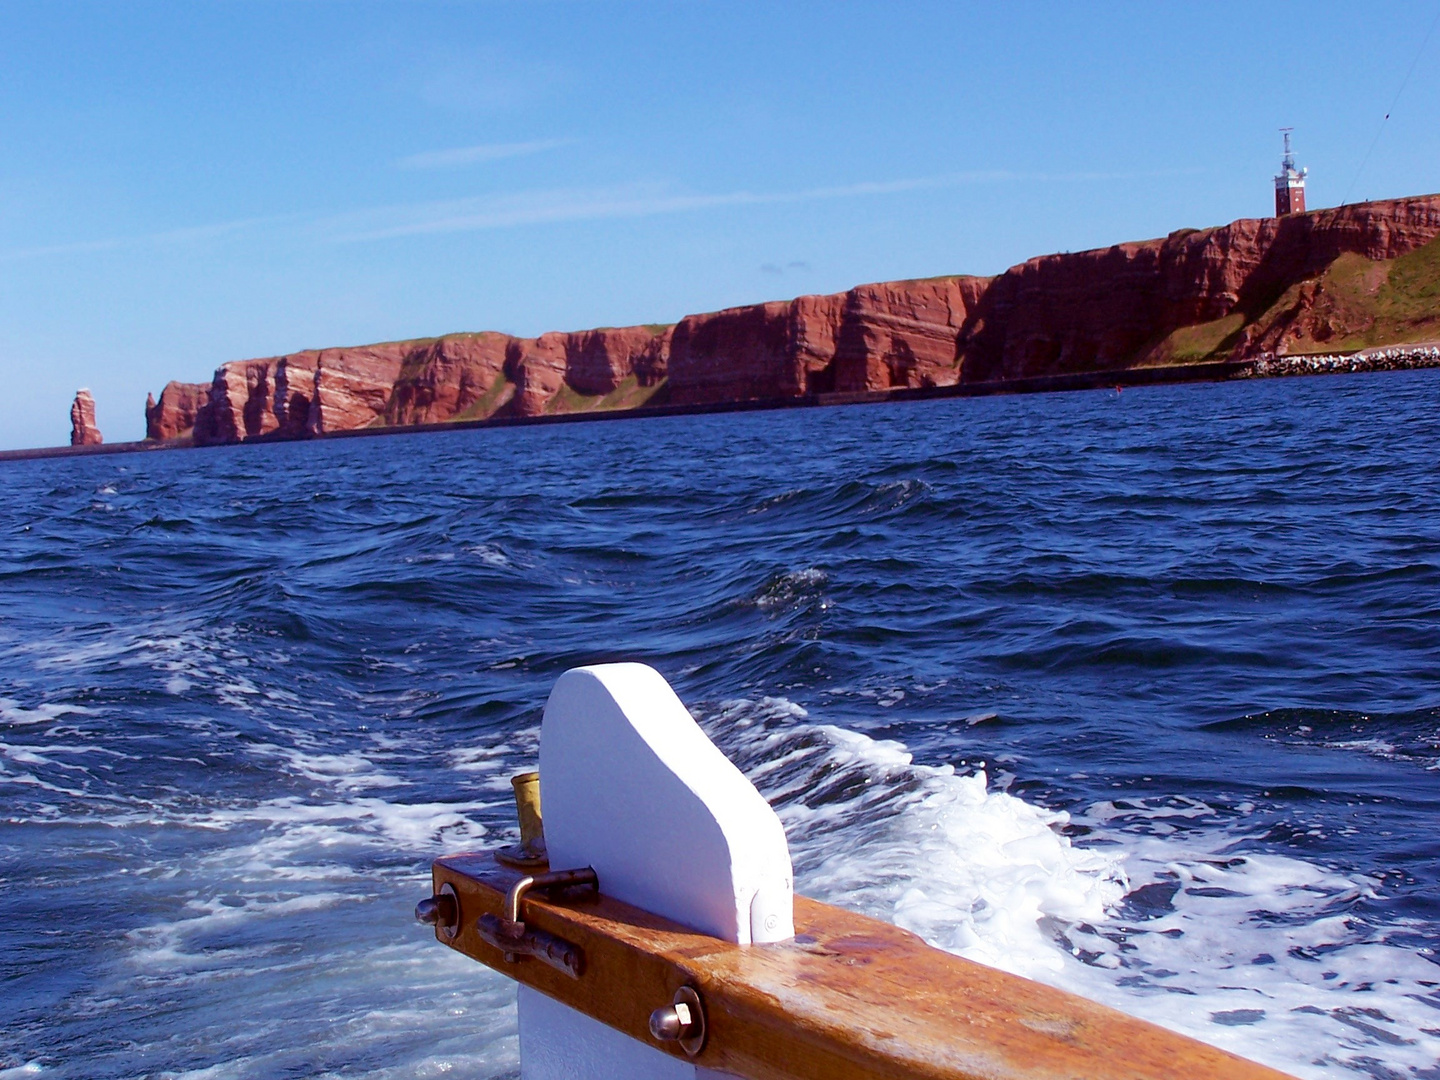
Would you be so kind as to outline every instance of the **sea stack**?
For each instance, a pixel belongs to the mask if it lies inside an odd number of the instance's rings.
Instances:
[[[89,389],[82,388],[77,391],[71,410],[72,431],[71,446],[99,445],[103,442],[103,436],[96,425],[94,400]]]

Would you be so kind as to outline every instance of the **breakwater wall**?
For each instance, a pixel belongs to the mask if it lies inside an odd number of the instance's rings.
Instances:
[[[1293,355],[1262,354],[1254,359],[1241,374],[1253,377],[1278,377],[1302,375],[1404,370],[1440,367],[1440,343],[1391,346],[1349,353]]]

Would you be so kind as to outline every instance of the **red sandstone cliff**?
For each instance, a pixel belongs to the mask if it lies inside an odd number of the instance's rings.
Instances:
[[[1262,317],[1290,286],[1320,274],[1342,254],[1351,253],[1371,261],[1392,259],[1416,249],[1440,235],[1440,196],[1424,196],[1267,219],[1244,219],[1220,228],[1178,231],[1166,238],[1071,254],[1042,256],[1013,268],[996,279],[975,310],[958,343],[966,382],[1108,370],[1197,358],[1226,344],[1237,359],[1257,350],[1244,326]],[[1190,329],[1189,341],[1166,340],[1183,329]],[[1214,325],[1231,318],[1233,326]]]
[[[563,406],[562,412],[589,402],[556,400],[565,386],[581,398],[604,398],[632,383],[634,388],[654,388],[665,379],[670,337],[670,327],[605,328],[574,333],[549,333],[529,340],[496,333],[450,335],[424,344],[409,354],[385,412],[386,423],[404,425],[462,419],[482,419],[497,415],[536,416]]]
[[[300,408],[305,410],[305,432],[314,435],[369,426],[382,418],[405,359],[412,350],[412,343],[400,342],[359,348],[321,350],[314,354],[313,378],[292,392],[291,415],[297,415]]]
[[[994,278],[956,277],[865,285],[837,295],[809,296],[688,316],[675,325],[614,328],[522,338],[487,332],[234,362],[221,366],[210,384],[170,384],[147,408],[147,433],[156,440],[183,436],[189,427],[197,444],[297,437],[360,427],[625,408],[665,401],[685,406],[782,399],[832,391],[865,392],[1196,363],[1342,338],[1379,325],[1352,288],[1334,275],[1342,257],[1358,261],[1380,291],[1389,264],[1440,237],[1440,196],[1425,196],[1173,233],[1161,239],[1032,259]]]
[[[196,444],[230,443],[265,438],[293,438],[367,426],[383,415],[403,360],[414,343],[400,342],[361,347],[314,350],[276,357],[222,364],[210,384],[168,384],[158,404],[147,404],[147,438],[168,439],[183,436],[189,427]]]
[[[212,383],[199,383],[191,384],[172,381],[165,386],[157,403],[151,394],[146,405],[147,439],[165,441],[189,436],[193,430],[199,409],[208,403]]]
[[[96,425],[95,412],[95,404],[91,391],[83,388],[76,393],[71,410],[71,419],[72,425],[71,446],[98,445],[103,443],[103,436]]]
[[[666,378],[673,326],[652,325],[591,330],[567,335],[566,350],[566,381],[581,395],[607,395],[619,389],[629,379],[634,378],[640,387],[653,387]]]
[[[864,285],[844,293],[734,308],[711,314],[685,317],[674,329],[669,358],[670,400],[682,405],[790,397],[830,391],[873,391],[893,388],[950,385],[960,379],[956,340],[972,306],[984,295],[989,278],[961,277]]]
[[[386,424],[407,425],[433,423],[460,418],[486,418],[509,401],[514,389],[504,385],[506,356],[511,338],[501,333],[454,334],[421,344],[406,357],[385,412]]]

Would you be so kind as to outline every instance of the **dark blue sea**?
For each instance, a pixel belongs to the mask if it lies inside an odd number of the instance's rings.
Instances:
[[[614,422],[0,463],[0,1078],[516,1077],[513,987],[441,946],[411,919],[434,857],[512,836],[508,776],[533,764],[543,701],[567,667],[622,658],[653,664],[782,814],[803,892],[911,927],[940,947],[1071,989],[1305,1077],[1440,1078],[1440,371],[1426,371]]]

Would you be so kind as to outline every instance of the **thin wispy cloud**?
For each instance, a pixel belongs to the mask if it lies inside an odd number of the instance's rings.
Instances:
[[[13,249],[0,252],[0,261],[7,261],[48,256],[91,253],[142,247],[177,246],[256,231],[260,228],[303,221],[303,215],[283,214],[248,218],[197,226],[179,228],[138,235],[122,236]]]
[[[988,170],[884,181],[871,181],[778,192],[739,191],[716,193],[679,192],[670,184],[645,182],[602,187],[535,190],[449,200],[390,205],[331,215],[283,214],[135,235],[0,251],[1,261],[142,247],[195,243],[225,237],[239,237],[266,229],[285,228],[291,238],[315,242],[354,243],[558,223],[678,214],[730,207],[777,205],[839,199],[871,197],[995,182],[1081,182],[1154,179],[1202,170],[1170,170],[1140,173],[1034,173],[1003,170]]]
[[[547,139],[524,142],[486,144],[418,153],[399,159],[396,163],[397,168],[425,170],[453,168],[487,162],[533,155],[572,144],[575,140],[565,139]]]
[[[753,192],[701,193],[677,192],[668,184],[636,183],[607,187],[545,190],[385,207],[354,214],[337,216],[319,224],[333,230],[331,239],[344,242],[358,242],[563,222],[656,216],[735,206],[766,205],[895,193],[944,185],[951,178],[923,178],[822,187],[786,192]]]
[[[640,217],[793,199],[793,194],[766,195],[743,192],[721,193],[678,193],[664,184],[638,183],[606,187],[541,190],[376,208],[352,214],[339,215],[315,224],[333,240],[341,242],[371,241],[552,223]]]
[[[780,192],[682,193],[665,184],[639,183],[600,188],[545,190],[391,206],[332,217],[316,224],[338,242],[362,242],[563,222],[643,217],[692,212],[724,207],[774,205],[893,194],[990,182],[1011,181],[1074,182],[1141,178],[1141,174],[1093,173],[1048,174],[989,170],[885,181],[872,181]],[[1146,173],[1144,178],[1162,175]]]

